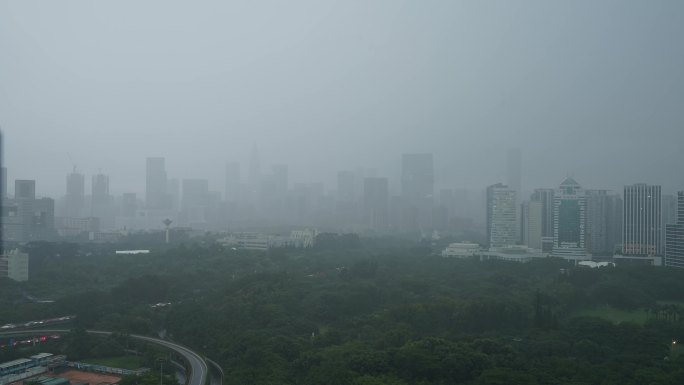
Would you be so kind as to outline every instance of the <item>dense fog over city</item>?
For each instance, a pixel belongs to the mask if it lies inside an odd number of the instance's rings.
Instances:
[[[684,178],[677,163],[684,137],[684,44],[684,4],[676,1],[469,2],[439,1],[392,1],[200,2],[160,1],[133,2],[41,1],[3,1],[0,5],[0,124],[5,134],[5,163],[10,179],[36,179],[38,195],[57,197],[64,195],[66,174],[75,166],[89,179],[100,170],[109,177],[111,193],[145,192],[145,158],[165,156],[169,178],[209,178],[210,190],[223,191],[226,162],[240,162],[243,179],[247,176],[251,150],[256,144],[264,171],[274,164],[288,164],[290,182],[321,182],[334,191],[337,171],[364,168],[367,175],[387,176],[392,190],[398,191],[403,153],[433,153],[436,188],[467,188],[477,192],[506,178],[507,151],[513,147],[521,150],[523,191],[556,186],[570,173],[585,187],[620,190],[623,185],[640,182],[661,184],[668,193],[684,187]]]
[[[235,385],[239,384],[386,385],[684,384],[684,1],[680,0],[258,0],[138,1],[0,0],[0,385]]]

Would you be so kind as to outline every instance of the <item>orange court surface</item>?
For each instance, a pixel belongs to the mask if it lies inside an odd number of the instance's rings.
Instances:
[[[117,383],[122,379],[119,377],[114,375],[80,371],[74,370],[67,370],[67,371],[57,374],[48,373],[40,374],[44,376],[65,378],[68,379],[71,384],[83,383],[87,383],[90,385],[108,385]],[[21,381],[14,384],[22,383]]]

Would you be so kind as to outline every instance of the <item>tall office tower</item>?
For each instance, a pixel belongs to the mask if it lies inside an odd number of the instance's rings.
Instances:
[[[585,241],[586,207],[586,199],[584,190],[581,187],[573,178],[567,177],[560,185],[554,195],[554,239],[552,255],[570,260],[583,260],[588,258]]]
[[[553,228],[554,200],[555,190],[547,188],[537,188],[529,199],[532,201],[537,201],[542,203],[542,250],[545,252],[550,252],[553,247],[553,241],[554,233]]]
[[[33,221],[36,197],[35,190],[35,180],[15,180],[15,186],[14,199],[7,201],[8,205],[4,209],[4,214],[3,223],[5,230],[3,235],[9,240],[24,242],[31,239],[31,231],[30,227]]]
[[[109,176],[99,173],[92,177],[91,194],[91,216],[99,219],[100,228],[105,229],[112,229],[115,225],[115,211],[109,191]]]
[[[585,237],[587,251],[593,255],[613,255],[614,245],[609,245],[609,224],[610,216],[609,193],[607,190],[585,190],[586,202],[586,211],[585,216],[586,220]]]
[[[677,224],[677,210],[678,200],[677,196],[670,194],[665,194],[661,196],[662,202],[662,221],[664,225],[669,224]]]
[[[77,172],[75,168],[66,178],[65,212],[65,217],[76,218],[84,216],[85,200],[85,180],[84,175]]]
[[[374,177],[364,179],[363,201],[364,205],[364,216],[366,225],[371,229],[378,231],[382,231],[386,230],[389,224],[389,191],[387,178]]]
[[[623,253],[626,255],[645,255],[650,256],[662,254],[662,217],[661,194],[661,186],[642,184],[636,184],[624,187],[623,234]]]
[[[146,206],[150,209],[169,209],[170,204],[167,193],[167,174],[165,168],[165,158],[161,157],[147,157],[146,172]]]
[[[231,202],[236,202],[239,200],[241,185],[240,163],[236,162],[229,162],[226,164],[225,175],[225,187],[224,196],[226,201]]]
[[[506,185],[499,183],[487,187],[486,194],[487,218],[487,237],[490,248],[508,246],[517,244],[519,239],[519,223],[517,217],[517,193]]]
[[[259,154],[258,150],[256,145],[254,145],[251,152],[250,157],[249,169],[248,176],[248,185],[251,191],[256,192],[259,187],[261,180],[261,166]]]
[[[15,195],[14,199],[8,199],[4,208],[3,206],[3,235],[7,239],[20,242],[25,242],[33,240],[50,240],[54,234],[54,201],[48,198],[36,199],[35,181],[31,180],[15,180]]]
[[[538,188],[533,193],[530,198],[531,201],[538,201],[542,203],[542,237],[546,237],[553,238],[554,230],[553,224],[554,212],[554,199],[555,191],[554,189]]]
[[[433,158],[433,154],[404,154],[402,157],[402,176],[401,180],[402,194],[404,209],[402,214],[403,218],[404,230],[410,232],[428,232],[432,230],[432,222],[434,179]]]
[[[623,227],[623,200],[619,194],[610,194],[608,197],[608,218],[607,222],[608,242],[608,247],[610,248],[610,252],[614,254],[616,250],[621,250]]]
[[[665,256],[665,266],[684,268],[684,190],[677,193],[677,222],[674,224],[666,224],[665,227],[666,231]]]
[[[661,243],[664,248],[666,235],[665,232],[665,226],[668,224],[677,224],[677,197],[672,194],[662,194],[661,199],[662,214],[661,216],[662,220]]]
[[[543,203],[540,201],[528,201],[523,203],[522,210],[523,222],[522,220],[523,228],[523,240],[525,245],[533,249],[542,250],[543,211]]]
[[[93,205],[104,205],[110,203],[109,184],[109,177],[106,175],[100,173],[93,176],[92,179],[92,192],[91,196]]]

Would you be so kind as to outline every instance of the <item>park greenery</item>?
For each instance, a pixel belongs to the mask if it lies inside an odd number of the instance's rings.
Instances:
[[[223,366],[227,384],[684,384],[684,349],[673,342],[684,341],[684,271],[651,266],[625,266],[591,269],[550,258],[527,263],[441,258],[430,243],[415,243],[398,239],[369,239],[348,235],[324,234],[313,249],[234,250],[205,239],[157,249],[146,255],[114,255],[111,247],[64,244],[35,244],[28,247],[35,256],[31,280],[22,284],[0,280],[0,324],[74,314],[73,332],[54,348],[79,359],[121,356],[129,347],[127,334],[163,335],[203,353]],[[85,329],[113,330],[118,334],[106,339],[87,336]],[[32,297],[54,299],[55,303],[34,303],[25,299],[28,292]],[[150,351],[144,359],[153,364],[156,354]],[[127,385],[139,383],[143,380],[127,379]],[[3,350],[4,358],[15,353]]]

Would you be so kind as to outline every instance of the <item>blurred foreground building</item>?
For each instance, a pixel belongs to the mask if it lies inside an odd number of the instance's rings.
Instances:
[[[0,257],[0,277],[6,277],[18,282],[27,281],[29,277],[29,258],[28,254],[22,253],[15,249],[1,256]]]

